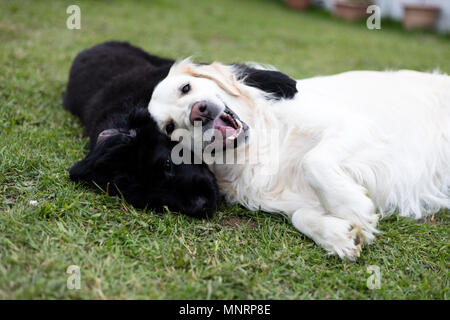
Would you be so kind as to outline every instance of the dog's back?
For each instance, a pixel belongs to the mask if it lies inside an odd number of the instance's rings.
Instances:
[[[171,60],[153,56],[140,49],[125,42],[110,41],[94,46],[79,53],[75,59],[70,70],[69,80],[63,102],[65,107],[80,118],[83,124],[87,124],[85,119],[87,102],[108,83],[114,78],[128,72],[134,68],[153,67],[159,67],[165,65],[170,65],[174,62]]]

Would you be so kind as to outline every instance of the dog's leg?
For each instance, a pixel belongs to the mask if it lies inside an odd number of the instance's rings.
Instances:
[[[376,226],[379,217],[375,213],[375,207],[372,201],[367,195],[367,190],[353,179],[350,174],[342,169],[342,162],[354,152],[352,148],[357,145],[349,143],[348,137],[339,137],[335,136],[335,139],[328,139],[328,141],[323,141],[306,155],[302,163],[302,170],[306,180],[315,192],[327,213],[335,217],[346,220],[356,227],[361,229],[364,235],[364,239],[365,243],[371,243],[377,233]],[[341,145],[344,140],[345,148]]]
[[[326,214],[325,210],[320,208],[303,208],[298,210],[293,214],[291,219],[293,224],[299,231],[307,236],[331,254],[336,254],[343,259],[355,260],[360,254],[364,240],[364,236],[362,230],[358,226],[353,224],[346,220]]]

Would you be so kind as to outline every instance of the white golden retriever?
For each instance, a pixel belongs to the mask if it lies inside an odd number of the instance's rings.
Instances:
[[[240,65],[225,65],[218,63],[203,65],[184,60],[174,65],[165,79],[157,85],[148,108],[162,130],[170,136],[178,128],[194,131],[194,121],[201,121],[204,130],[215,129],[224,137],[219,143],[233,148],[235,162],[222,164],[218,161],[209,165],[218,180],[220,188],[230,203],[238,203],[250,209],[285,214],[295,227],[329,252],[351,260],[359,256],[363,244],[371,243],[374,239],[378,218],[397,212],[402,216],[418,219],[444,208],[450,208],[450,77],[446,75],[406,71],[387,72],[355,71],[294,81],[280,72],[253,69]],[[248,161],[246,155],[251,153],[269,161]],[[276,139],[266,139],[269,131],[277,131]]]

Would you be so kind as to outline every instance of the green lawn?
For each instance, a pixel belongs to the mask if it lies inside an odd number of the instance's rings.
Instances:
[[[239,207],[222,206],[215,217],[208,221],[198,221],[170,213],[158,214],[136,210],[117,198],[110,198],[69,182],[68,169],[87,152],[87,140],[77,119],[62,109],[62,98],[71,61],[80,50],[105,40],[127,40],[153,53],[174,58],[192,56],[197,60],[232,62],[255,61],[272,64],[292,76],[301,77],[335,73],[352,69],[391,69],[404,68],[450,72],[450,37],[428,33],[406,33],[395,23],[382,24],[383,30],[368,31],[363,23],[350,24],[335,19],[318,10],[307,13],[288,11],[281,1],[257,0],[133,1],[76,1],[81,8],[81,30],[68,30],[66,8],[72,2],[62,1],[0,1],[0,298],[53,298],[247,299],[298,299],[309,298],[332,299],[449,299],[449,212],[443,212],[426,221],[416,222],[396,217],[380,222],[381,233],[374,245],[365,248],[357,263],[343,262],[334,256],[329,256],[311,241],[297,232],[286,219],[261,212],[251,212]],[[68,265],[78,265],[81,269],[81,290],[69,290],[66,286]],[[381,267],[381,289],[371,291],[366,285],[369,264]],[[29,200],[37,200],[37,205],[30,204]]]

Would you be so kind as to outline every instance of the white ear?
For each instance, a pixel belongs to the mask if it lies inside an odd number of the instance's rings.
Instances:
[[[184,58],[186,59],[176,61],[170,69],[168,75],[169,76],[180,74],[181,74],[189,67],[187,66],[194,65],[194,64],[191,59],[191,57]]]
[[[196,77],[206,78],[211,80],[215,82],[218,86],[231,95],[236,96],[242,95],[240,89],[239,91],[238,83],[234,75],[231,71],[229,67],[217,62],[211,63],[213,64],[201,65],[193,64],[189,58],[176,63],[170,70],[169,75],[178,74],[187,74]]]

